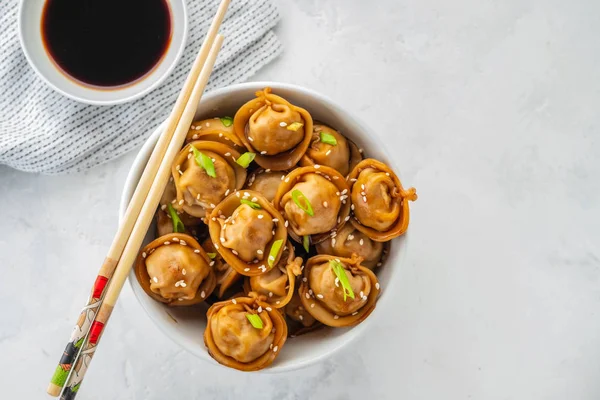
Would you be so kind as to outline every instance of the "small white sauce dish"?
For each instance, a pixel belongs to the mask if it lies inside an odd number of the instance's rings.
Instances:
[[[22,49],[30,65],[40,78],[56,91],[79,102],[95,105],[112,105],[132,101],[145,95],[160,85],[174,69],[184,50],[186,42],[188,29],[188,19],[186,6],[184,0],[167,0],[170,7],[172,34],[169,46],[162,58],[153,69],[143,77],[127,85],[111,88],[100,88],[83,84],[69,76],[56,65],[44,46],[42,35],[41,23],[45,0],[20,0],[18,20],[19,27],[18,31]]]

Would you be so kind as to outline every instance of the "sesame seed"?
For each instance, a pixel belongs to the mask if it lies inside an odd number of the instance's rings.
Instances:
[[[288,223],[287,219],[284,224],[284,225],[287,229],[289,223]]]
[[[273,348],[273,344],[271,343],[269,348],[272,349]]]
[[[359,152],[362,154],[364,151],[362,148],[359,148]]]
[[[388,172],[386,172],[386,176],[388,176],[389,178],[390,174],[389,172]]]
[[[355,208],[354,204],[351,205],[351,210],[354,210]]]
[[[212,202],[210,205],[211,208],[215,208],[216,207]]]
[[[179,238],[175,237],[171,239],[175,242],[179,242]]]
[[[336,239],[334,238],[332,238],[331,242],[332,246],[335,246],[336,242]]]
[[[227,189],[226,193],[225,191],[225,196],[226,196],[230,193],[230,189]]]
[[[323,207],[327,208],[328,206],[328,205],[327,201],[324,201],[323,203]]]
[[[248,197],[251,195],[247,192],[244,192],[244,197]]]
[[[252,142],[253,142],[254,139],[252,137],[248,136],[248,140]]]
[[[348,240],[353,240],[354,239],[354,235],[350,234],[349,236],[348,234]]]
[[[380,284],[377,282],[375,286],[378,291],[380,288]]]
[[[261,313],[263,311],[262,306],[259,306],[258,309],[258,313]]]
[[[198,135],[196,134],[195,133],[192,137],[193,141],[194,140],[198,139]],[[190,149],[191,151],[191,148]]]
[[[321,294],[317,294],[316,296],[321,299],[322,299],[325,297]]]
[[[205,126],[208,127],[210,126],[210,123],[208,122],[206,122]]]
[[[211,219],[212,221],[216,221],[217,220],[216,217],[212,217]]]
[[[200,194],[198,193],[196,197],[197,200],[200,200]]]
[[[360,246],[364,245],[364,239],[361,238],[359,242],[359,245],[362,245]]]
[[[263,251],[259,249],[260,250],[255,251],[258,253],[256,254],[262,255],[264,252]]]
[[[250,268],[247,267],[243,270],[246,272],[250,271]]]
[[[257,202],[258,201],[257,197],[254,197],[250,200],[253,202]]]
[[[270,307],[266,307],[265,309],[270,312],[271,310],[272,312],[272,308]]]
[[[273,295],[272,291],[271,293],[270,291],[268,295],[270,296],[268,297],[270,297],[274,296]]]
[[[237,256],[240,254],[235,250],[232,250],[232,253]]]
[[[314,166],[315,169],[319,169],[320,167],[320,165],[316,164]]]
[[[381,261],[380,263],[379,261],[376,266],[378,266],[378,267],[382,265]]]
[[[220,237],[221,244],[222,243],[226,242],[225,241],[225,238],[224,237]]]
[[[280,301],[276,301],[276,304],[280,304]]]
[[[214,266],[215,262],[216,261],[212,261],[209,263],[209,266],[212,266],[210,267]]]
[[[331,153],[331,149],[330,149],[324,154],[327,156]]]
[[[338,315],[334,315],[334,319],[336,320],[340,318],[339,317]]]
[[[169,241],[165,241],[164,244],[164,245],[168,245],[171,243]]]
[[[156,283],[158,283],[158,278],[157,277],[153,277],[153,281]]]
[[[359,295],[361,298],[364,297],[364,294],[362,290]]]
[[[165,204],[161,205],[161,210],[163,210],[163,211],[168,207],[166,206],[168,205]]]
[[[271,169],[266,169],[265,172],[267,173],[271,172]]]
[[[298,318],[302,321],[303,320],[303,316],[302,315],[298,315]]]
[[[365,203],[367,203],[367,199],[366,196],[363,196],[362,198]]]
[[[237,192],[235,193],[238,198],[240,197],[240,192]]]
[[[289,181],[289,177],[286,177],[284,181],[286,183],[290,182]]]
[[[259,214],[258,217],[258,219],[263,219],[264,217],[264,215],[263,214]]]
[[[278,346],[274,346],[273,351],[273,352],[277,352],[278,348]]]
[[[223,137],[223,134],[221,133],[219,133],[219,137]]]
[[[206,294],[204,290],[201,292],[201,297],[204,298],[205,298]]]
[[[364,192],[365,188],[365,185],[363,184],[361,184],[361,188]]]
[[[267,151],[261,151],[260,154],[263,155],[267,154]]]
[[[333,178],[332,176],[333,180],[337,180],[338,178],[338,176],[333,176]]]
[[[284,180],[285,176],[286,175],[282,175],[281,178],[281,180]]]
[[[307,282],[307,278],[305,277],[304,276],[302,280],[304,281],[302,282]]]
[[[368,297],[367,296],[363,296],[362,299],[363,301],[367,301],[368,299]]]
[[[356,311],[352,313],[352,316],[354,316],[358,314],[358,311]]]
[[[334,282],[336,287],[339,287],[339,278],[336,277],[336,278]]]
[[[350,216],[346,216],[344,220],[344,221],[348,221],[350,218]]]
[[[195,253],[200,253],[200,250],[199,249],[195,249],[194,252]]]
[[[192,155],[193,154],[189,153],[188,152],[187,159],[191,159],[192,157]]]
[[[182,275],[186,276],[184,275],[186,275],[186,270],[184,269],[182,269]]]
[[[355,182],[358,180],[355,178],[351,178],[350,181]]]
[[[176,170],[180,170],[180,167],[182,166],[178,165],[176,166]]]
[[[218,244],[214,243],[213,244],[216,250],[217,249],[218,251],[219,247]]]
[[[231,299],[231,300],[233,304],[237,304],[237,303],[236,299]]]
[[[147,257],[147,253],[145,252],[143,252],[142,255],[143,258],[146,258]]]
[[[310,297],[311,296],[307,293],[305,293],[305,296],[308,300]]]
[[[181,199],[178,204],[181,205],[185,204],[184,203],[184,201],[185,200]]]
[[[279,219],[277,218],[273,218],[272,221],[277,223],[278,221],[279,223]]]

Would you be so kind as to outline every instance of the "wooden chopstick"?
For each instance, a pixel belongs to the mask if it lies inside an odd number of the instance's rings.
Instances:
[[[66,382],[61,399],[72,400],[79,388],[99,343],[104,328],[108,322],[121,290],[125,282],[149,227],[154,217],[155,212],[171,173],[171,167],[175,158],[180,151],[196,112],[197,105],[201,98],[213,68],[217,56],[224,39],[222,35],[217,35],[201,72],[193,87],[190,97],[184,109],[157,173],[135,224],[115,270],[102,303],[82,348],[80,358],[74,367]]]
[[[55,396],[59,395],[80,351],[82,343],[89,331],[92,322],[95,318],[103,297],[106,291],[107,285],[112,276],[145,201],[171,139],[192,92],[194,86],[204,66],[228,7],[231,0],[222,0],[215,16],[208,30],[204,41],[181,91],[165,128],[157,143],[145,168],[117,232],[94,284],[88,300],[80,314],[78,320],[47,389],[48,394]]]

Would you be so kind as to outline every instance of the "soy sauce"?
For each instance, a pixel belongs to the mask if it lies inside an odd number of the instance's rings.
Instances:
[[[43,41],[47,51],[56,64],[68,75],[85,84],[102,87],[114,87],[128,84],[143,77],[156,66],[168,49],[171,37],[171,18],[168,0],[46,0],[43,12],[41,27]]]

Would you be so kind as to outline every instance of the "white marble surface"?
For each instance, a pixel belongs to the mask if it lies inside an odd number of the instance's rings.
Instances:
[[[192,357],[165,338],[143,313],[127,286],[78,398],[83,399],[539,399],[600,399],[600,146],[598,140],[600,92],[600,3],[592,0],[453,0],[326,1],[280,0],[282,19],[278,32],[287,49],[284,55],[255,78],[294,82],[328,94],[370,122],[394,149],[406,183],[417,187],[420,198],[412,207],[410,250],[401,285],[395,289],[396,309],[350,349],[319,365],[297,372],[278,375],[246,374],[214,368]],[[4,398],[41,398],[77,312],[93,279],[116,228],[118,199],[134,153],[84,174],[51,177],[30,175],[0,168],[0,374]]]

